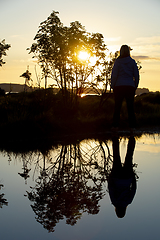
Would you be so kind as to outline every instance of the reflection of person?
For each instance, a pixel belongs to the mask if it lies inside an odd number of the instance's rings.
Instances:
[[[135,139],[136,138],[132,137],[129,138],[128,147],[126,155],[124,164],[122,165],[119,152],[119,141],[117,137],[114,137],[113,142],[113,166],[109,177],[108,184],[109,193],[112,204],[115,206],[115,210],[117,215],[117,217],[121,218],[125,216],[127,206],[131,203],[135,195],[136,191],[136,182],[135,173],[134,173],[132,164],[133,154],[135,146]]]
[[[126,45],[122,45],[120,51],[120,55],[116,60],[114,66],[112,70],[111,81],[111,88],[113,89],[115,101],[115,109],[113,119],[113,127],[119,127],[120,116],[120,112],[122,104],[124,97],[126,100],[128,113],[129,123],[130,128],[135,128],[136,122],[134,110],[134,99],[135,91],[138,86],[139,82],[139,71],[136,63],[135,60],[130,57],[130,49],[131,48]]]

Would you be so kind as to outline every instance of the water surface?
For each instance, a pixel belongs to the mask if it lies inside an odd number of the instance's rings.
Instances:
[[[128,239],[155,239],[159,240],[159,221],[160,211],[159,207],[160,197],[160,139],[159,135],[147,135],[139,138],[135,138],[136,143],[133,153],[134,172],[136,173],[136,180],[137,186],[133,200],[128,206],[124,217],[118,219],[108,191],[108,181],[113,163],[113,140],[85,140],[71,144],[60,144],[47,151],[42,153],[38,151],[32,152],[20,153],[8,152],[4,151],[0,153],[0,200],[1,204],[0,213],[0,239],[6,240],[11,239],[22,240],[27,240],[31,239],[38,240],[44,239],[61,240],[81,240]],[[121,160],[124,162],[129,141],[129,138],[118,138]]]

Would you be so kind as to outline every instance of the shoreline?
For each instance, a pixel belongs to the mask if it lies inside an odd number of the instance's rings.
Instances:
[[[62,145],[76,144],[84,140],[91,139],[104,141],[107,140],[112,140],[113,136],[115,136],[115,133],[109,129],[105,131],[82,133],[61,134],[48,137],[44,136],[45,137],[35,137],[27,138],[23,137],[19,138],[13,136],[9,138],[1,138],[0,143],[0,150],[6,152],[12,152],[16,153],[33,151],[40,151],[43,153],[45,153],[55,147],[59,147],[57,146]],[[135,138],[139,138],[143,136],[144,135],[156,135],[156,134],[160,135],[160,127],[148,127],[144,128],[136,128],[132,134],[129,129],[121,129],[116,132],[116,136],[120,138],[129,138],[130,136],[134,136]]]

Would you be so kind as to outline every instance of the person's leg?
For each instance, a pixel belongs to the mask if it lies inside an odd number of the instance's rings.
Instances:
[[[115,87],[114,89],[114,93],[115,105],[113,119],[113,127],[118,127],[119,125],[120,117],[120,113],[123,100],[124,96],[123,89],[120,87]]]
[[[123,166],[125,178],[129,178],[133,176],[133,162],[132,164],[133,159],[133,155],[135,147],[135,139],[134,137],[130,137],[129,140],[128,144],[127,151],[124,164]]]
[[[134,109],[134,103],[135,89],[132,87],[128,86],[127,88],[126,86],[126,94],[125,96],[127,105],[128,115],[129,125],[131,128],[135,128],[136,126],[136,119]]]
[[[119,142],[118,137],[115,137],[112,139],[113,143],[113,164],[111,172],[112,177],[117,177],[117,178],[121,176],[122,168],[121,160],[120,156],[119,147]]]

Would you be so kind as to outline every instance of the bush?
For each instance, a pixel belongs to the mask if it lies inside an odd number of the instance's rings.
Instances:
[[[77,98],[77,104],[69,105],[68,106],[64,105],[63,99],[60,94],[55,95],[52,89],[47,89],[45,90],[39,90],[29,93],[25,92],[16,94],[10,94],[0,97],[0,112],[1,116],[0,121],[0,128],[2,136],[7,137],[11,135],[18,138],[46,138],[65,134],[88,133],[108,130],[111,126],[114,108],[114,101],[113,94],[108,95],[102,102],[101,96],[87,96],[83,98]],[[160,120],[160,93],[152,94],[148,94],[142,95],[135,98],[135,111],[137,122],[139,127],[148,126],[152,127],[156,125],[159,126]],[[122,106],[121,115],[121,126],[126,128],[128,121],[128,115],[125,101]]]

